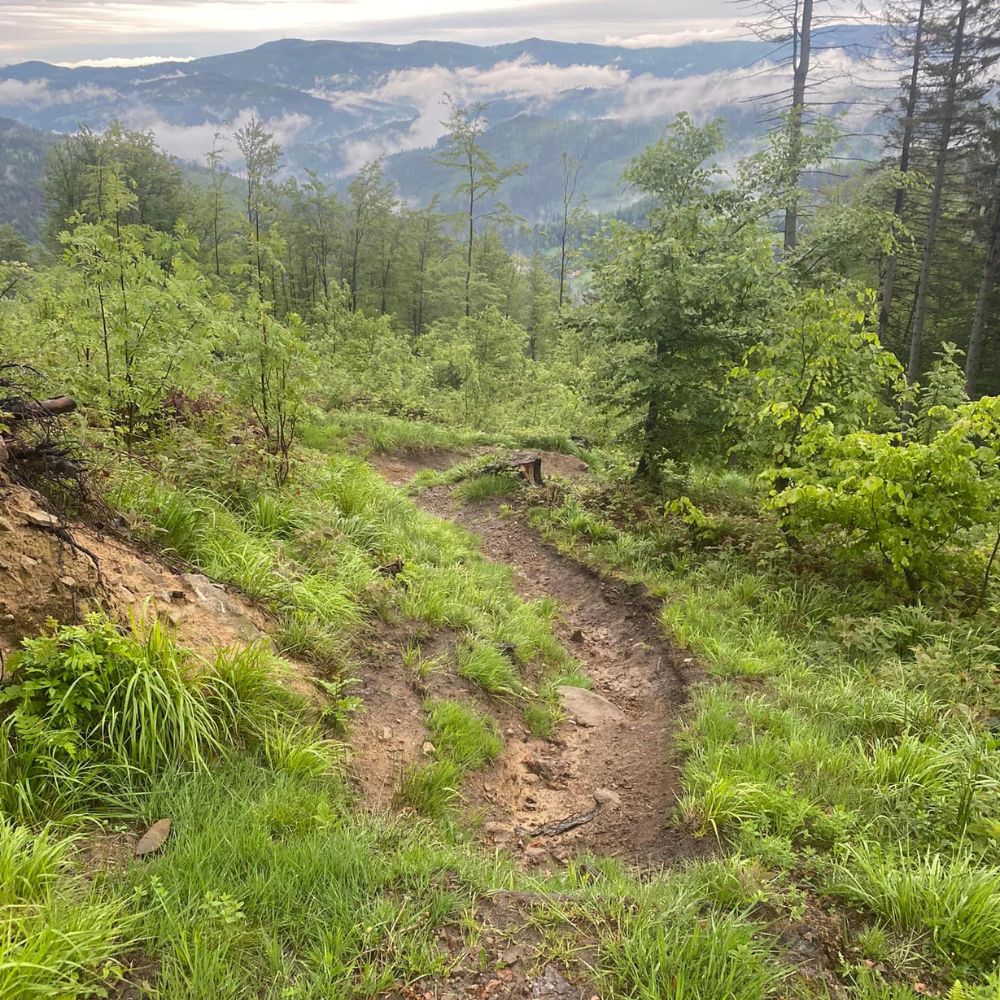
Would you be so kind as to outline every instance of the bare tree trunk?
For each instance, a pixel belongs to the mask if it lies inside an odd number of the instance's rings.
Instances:
[[[915,118],[918,94],[919,72],[922,48],[922,40],[927,0],[920,0],[914,40],[910,79],[908,88],[899,164],[899,169],[902,174],[908,173],[912,143],[915,129]],[[897,253],[893,251],[886,261],[879,315],[879,338],[883,341],[887,334],[895,288],[898,259]],[[901,185],[895,189],[893,213],[895,221],[901,219],[905,198],[905,188]]]
[[[965,370],[965,392],[970,398],[974,395],[982,359],[984,345],[989,302],[996,285],[998,273],[1000,269],[1000,173],[994,192],[994,211],[986,257],[969,339]]]
[[[470,291],[472,268],[474,239],[475,205],[475,189],[474,174],[470,167],[469,215],[468,220],[468,232],[465,279],[465,314],[468,318],[471,314],[471,295]]]
[[[928,213],[927,228],[915,299],[907,378],[912,385],[920,376],[924,328],[926,322],[928,290],[937,240],[937,232],[940,219],[949,148],[954,125],[958,84],[965,39],[965,27],[969,4],[969,0],[962,0],[957,23],[954,48],[947,80],[931,199]]]
[[[802,0],[801,24],[793,24],[793,38],[795,45],[793,52],[793,85],[790,126],[792,130],[789,153],[794,173],[794,186],[798,184],[800,169],[799,163],[806,89],[811,55],[811,27],[813,11],[813,0]],[[798,198],[794,193],[786,209],[784,225],[784,249],[786,254],[797,245]]]

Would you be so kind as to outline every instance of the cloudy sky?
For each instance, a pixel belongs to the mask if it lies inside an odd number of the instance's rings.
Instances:
[[[33,3],[0,0],[0,64],[36,59],[55,61],[139,60],[150,57],[189,57],[244,48],[281,37],[366,39],[393,42],[432,38],[488,43],[532,36],[634,45],[673,44],[699,39],[717,39],[736,35],[737,8],[727,0],[323,0],[114,0],[39,0]]]

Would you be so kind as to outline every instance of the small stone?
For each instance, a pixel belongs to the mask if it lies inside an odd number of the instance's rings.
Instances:
[[[379,738],[382,742],[389,742],[392,738],[392,729],[387,726],[382,728]]]
[[[6,518],[0,517],[0,531],[12,531],[13,527],[12,523]]]
[[[608,723],[624,721],[627,717],[624,712],[606,698],[595,692],[582,688],[570,686],[560,686],[555,688],[564,709],[578,725],[586,727],[595,727]]]
[[[60,523],[58,518],[41,510],[31,510],[24,513],[24,519],[30,525],[42,528],[51,528],[58,527]]]
[[[429,741],[425,741],[422,745],[422,750],[425,755],[432,755],[437,751],[433,743]]]
[[[77,585],[77,581],[73,577],[69,576],[61,577],[59,582],[64,586],[70,589],[74,589]]]
[[[20,561],[22,568],[26,570],[34,569],[39,563],[39,561],[27,555],[22,555]]]
[[[616,792],[606,788],[600,788],[595,791],[593,796],[596,803],[603,808],[609,806],[621,807],[621,796]]]

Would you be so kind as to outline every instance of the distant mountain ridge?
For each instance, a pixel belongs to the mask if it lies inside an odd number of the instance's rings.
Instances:
[[[551,214],[559,180],[559,156],[563,149],[582,160],[581,187],[596,208],[612,208],[625,200],[618,181],[622,168],[679,111],[725,116],[734,147],[741,149],[761,131],[749,97],[783,82],[787,71],[770,63],[776,46],[753,39],[691,43],[664,48],[636,48],[532,39],[490,46],[434,41],[405,44],[283,39],[240,52],[133,67],[66,67],[35,61],[0,67],[0,114],[47,133],[69,133],[83,124],[99,129],[116,117],[132,128],[153,129],[164,149],[183,160],[201,163],[217,131],[230,132],[253,114],[262,119],[284,146],[289,171],[315,170],[323,179],[342,185],[362,163],[382,154],[404,197],[424,202],[433,191],[451,188],[427,154],[441,136],[442,94],[489,102],[488,145],[501,162],[526,161],[526,176],[512,184],[508,199],[515,211],[536,220]],[[828,27],[818,58],[834,82],[831,96],[853,115],[863,115],[851,72],[863,54],[878,49],[878,28],[871,26]],[[229,142],[229,157],[235,166],[235,148]]]

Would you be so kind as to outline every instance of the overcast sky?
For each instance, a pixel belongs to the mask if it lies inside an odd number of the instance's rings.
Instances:
[[[735,24],[739,10],[726,0],[479,0],[309,0],[123,0],[119,2],[47,0],[31,3],[0,0],[0,64],[33,59],[68,62],[153,57],[189,57],[245,48],[280,37],[367,39],[395,43],[430,38],[489,43],[538,36],[564,40],[643,44],[674,44],[697,39],[718,39],[739,34]]]

